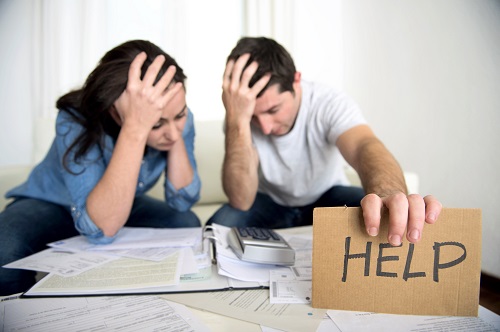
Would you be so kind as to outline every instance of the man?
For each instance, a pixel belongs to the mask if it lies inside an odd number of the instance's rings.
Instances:
[[[289,53],[274,40],[262,37],[258,38],[241,38],[228,58],[224,74],[222,99],[226,110],[225,125],[225,157],[223,165],[223,188],[230,202],[216,212],[209,222],[232,226],[247,226],[279,228],[312,224],[312,212],[315,207],[336,206],[362,206],[367,233],[374,237],[378,234],[382,207],[389,210],[389,228],[388,241],[395,246],[400,245],[406,231],[407,240],[413,243],[420,241],[424,223],[435,223],[442,207],[440,202],[432,196],[408,195],[403,173],[398,163],[370,129],[356,104],[343,94],[320,84],[302,80]],[[355,169],[360,177],[363,188],[350,187],[344,173],[342,157]]]

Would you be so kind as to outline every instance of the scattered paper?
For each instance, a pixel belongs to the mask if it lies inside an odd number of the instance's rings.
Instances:
[[[160,261],[175,253],[179,248],[166,248],[137,248],[133,249],[111,250],[106,250],[107,253],[122,257],[125,257],[137,259],[141,259],[155,261]]]
[[[277,303],[300,303],[307,304],[311,302],[312,285],[312,281],[297,280],[291,270],[285,272],[273,270],[270,273],[270,303],[276,304]]]
[[[64,252],[50,248],[2,266],[5,268],[21,269],[39,271],[49,273],[53,273],[64,277],[75,276],[81,273],[102,265],[118,258],[117,256],[107,255],[103,253],[89,252]]]
[[[312,268],[312,248],[308,248],[310,249],[305,249],[295,250],[295,262],[294,266],[297,267],[307,267]]]
[[[289,235],[285,233],[281,232],[281,230],[276,230],[279,234],[283,236],[290,246],[296,250],[312,249],[312,234],[304,235],[300,236],[296,235]]]
[[[229,247],[227,240],[231,228],[222,225],[212,224],[214,235],[218,240],[216,245],[218,273],[224,276],[243,281],[265,283],[269,283],[269,274],[271,270],[279,270],[285,272],[290,269],[287,267],[280,267],[275,265],[251,263],[240,260]]]
[[[208,327],[201,322],[192,312],[183,305],[171,302],[156,296],[115,296],[113,297],[88,297],[45,299],[16,299],[9,301],[1,301],[0,306],[0,311],[5,313],[3,324],[4,331],[28,331],[51,332],[112,330],[121,332],[150,331],[209,331]]]
[[[31,288],[25,295],[79,295],[125,293],[128,289],[130,291],[139,289],[146,290],[149,288],[176,285],[180,282],[180,265],[182,261],[183,251],[179,251],[174,255],[172,255],[163,261],[157,262],[124,258],[120,258],[107,264],[90,270],[73,277],[61,277],[54,274],[49,274]]]
[[[290,267],[290,268],[294,275],[296,280],[312,280],[312,267],[300,267],[292,266],[294,267]]]
[[[200,228],[152,228],[130,227],[123,227],[118,233],[115,239],[112,243],[100,245],[91,244],[84,236],[77,236],[47,244],[51,247],[72,251],[97,250],[111,250],[124,249],[147,248],[174,247],[191,247],[200,242],[201,234]]]
[[[251,263],[242,261],[238,259],[231,259],[227,257],[219,256],[217,260],[218,272],[219,274],[225,276],[235,279],[243,281],[266,283],[269,283],[269,274],[272,269],[279,270],[283,272],[289,271],[289,267],[279,267],[274,265],[260,264]]]
[[[496,332],[500,331],[500,316],[481,306],[479,308],[479,317],[438,316],[399,315],[391,314],[383,314],[364,312],[333,310],[328,310],[327,314],[332,319],[342,332],[351,332],[363,331],[368,329],[373,332],[407,332],[450,331],[487,332]]]
[[[271,304],[269,300],[269,290],[265,289],[257,290],[239,290],[220,292],[212,292],[176,294],[166,294],[161,296],[169,300],[195,308],[246,321],[272,328],[279,329],[289,332],[316,331],[318,327],[323,320],[326,313],[325,309],[314,309],[308,304]]]

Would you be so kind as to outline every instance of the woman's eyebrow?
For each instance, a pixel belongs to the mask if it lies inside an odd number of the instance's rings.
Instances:
[[[187,106],[187,104],[186,104],[182,107],[181,111],[180,111],[175,115],[178,116],[179,115],[186,110]]]
[[[186,104],[182,107],[181,111],[180,111],[174,116],[176,117],[180,115],[181,113],[187,109],[187,104]],[[159,120],[164,122],[169,120],[166,118],[161,117]]]

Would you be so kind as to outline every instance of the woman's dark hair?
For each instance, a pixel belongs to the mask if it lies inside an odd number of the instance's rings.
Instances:
[[[293,59],[286,49],[274,40],[264,37],[243,37],[237,43],[226,60],[235,60],[244,54],[249,53],[250,57],[245,68],[254,61],[260,65],[250,81],[249,86],[251,87],[261,78],[268,73],[272,74],[270,80],[264,89],[259,93],[258,97],[260,97],[268,87],[278,83],[279,87],[279,92],[289,91],[294,93],[293,84],[296,71]]]
[[[128,77],[129,67],[136,56],[143,51],[148,55],[141,69],[141,79],[145,74],[147,69],[158,55],[165,55],[165,61],[157,76],[155,84],[172,64],[177,68],[173,81],[184,83],[186,78],[181,67],[177,64],[175,60],[153,43],[143,40],[133,40],[124,43],[108,51],[99,62],[97,66],[88,77],[82,88],[68,93],[59,98],[56,103],[56,107],[60,110],[68,113],[85,129],[69,147],[63,157],[63,165],[67,170],[69,152],[75,149],[74,162],[77,163],[94,144],[101,144],[105,133],[116,139],[118,135],[120,128],[110,115],[110,108],[126,88]]]

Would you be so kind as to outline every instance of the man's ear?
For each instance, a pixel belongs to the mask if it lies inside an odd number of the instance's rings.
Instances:
[[[300,91],[301,85],[301,73],[299,72],[295,72],[294,76],[293,87],[294,93],[298,93]]]
[[[297,72],[299,71],[295,72],[294,77],[294,84],[296,83],[300,83],[301,77],[301,72]]]
[[[122,121],[120,116],[117,110],[114,105],[112,105],[109,111],[111,116],[120,127],[122,125]]]

